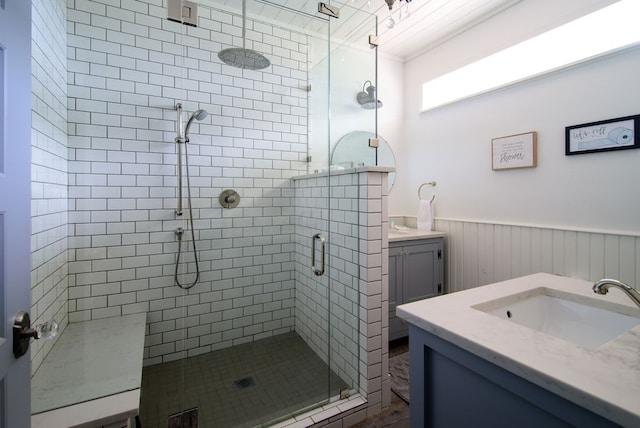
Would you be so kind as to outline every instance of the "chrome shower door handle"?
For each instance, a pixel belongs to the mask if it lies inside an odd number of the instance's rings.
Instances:
[[[324,237],[319,233],[317,233],[312,236],[312,243],[311,250],[312,254],[311,261],[312,269],[313,273],[317,276],[322,276],[325,271],[325,255],[326,241]],[[321,264],[320,268],[316,267],[316,241],[319,240],[321,244]]]

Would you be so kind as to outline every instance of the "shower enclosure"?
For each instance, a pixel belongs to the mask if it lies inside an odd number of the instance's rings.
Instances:
[[[197,26],[167,19],[167,5],[176,1],[122,0],[115,5],[89,1],[69,3],[72,30],[92,39],[86,46],[78,36],[69,40],[74,61],[85,61],[93,77],[70,82],[72,97],[88,99],[74,103],[77,133],[84,132],[83,115],[87,111],[91,127],[87,135],[71,138],[77,156],[70,193],[86,196],[84,201],[74,200],[77,219],[85,208],[92,218],[104,218],[104,233],[95,227],[82,239],[75,224],[74,254],[91,257],[96,248],[104,248],[104,259],[91,265],[91,272],[76,275],[70,291],[70,321],[145,311],[148,319],[140,416],[143,426],[167,426],[167,420],[198,418],[200,426],[250,426],[271,424],[361,391],[366,368],[361,359],[363,322],[360,306],[359,235],[361,231],[357,187],[344,185],[345,171],[329,165],[331,150],[340,137],[354,130],[376,131],[376,111],[360,109],[355,97],[366,79],[376,84],[376,51],[369,43],[369,35],[376,35],[376,17],[368,13],[364,2],[331,2],[331,8],[340,7],[339,19],[320,12],[318,3],[282,0],[246,0],[246,12],[240,7],[245,2],[224,0],[177,1],[186,21],[195,15]],[[218,57],[221,51],[241,47],[261,53],[268,66],[241,68]],[[236,191],[240,202],[233,208],[219,202],[225,190]],[[178,182],[189,177],[188,197]],[[95,164],[83,171],[82,155]],[[92,29],[78,23],[91,15]],[[182,126],[189,119],[188,143]]]
[[[149,189],[161,204],[153,215],[162,229],[152,232],[152,239],[163,251],[151,257],[158,265],[140,268],[159,269],[146,291],[156,295],[149,303],[141,413],[142,426],[158,426],[198,419],[201,426],[245,426],[268,425],[359,392],[361,382],[358,246],[358,206],[344,206],[351,196],[331,187],[331,176],[338,172],[329,164],[332,147],[343,134],[355,130],[376,131],[376,111],[363,111],[354,98],[363,81],[376,79],[376,51],[369,44],[369,35],[376,35],[376,17],[345,3],[331,2],[341,10],[339,19],[319,12],[318,2],[254,0],[238,1],[201,0],[198,5],[181,1],[182,9],[197,15],[197,27],[169,20],[150,4],[149,11],[161,15],[150,21],[146,52],[139,53],[160,62],[163,91],[153,101],[163,106],[160,141],[149,142],[149,153],[161,156],[162,187]],[[231,209],[218,201],[225,189],[237,192],[239,204]],[[260,66],[243,67],[247,53],[261,55]],[[183,176],[189,180],[189,197],[180,190]],[[182,121],[189,119],[190,131],[187,143]],[[177,103],[183,110],[175,120]]]

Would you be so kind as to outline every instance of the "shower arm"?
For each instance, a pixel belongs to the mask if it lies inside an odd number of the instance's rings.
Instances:
[[[246,50],[246,0],[242,0],[242,20],[243,18],[242,27],[242,48]]]
[[[175,212],[177,216],[182,216],[183,212],[182,205],[182,148],[181,143],[185,143],[186,141],[185,137],[182,135],[183,123],[182,111],[182,107],[181,103],[177,103],[176,107],[178,118],[178,131],[175,140],[177,144],[177,206]]]

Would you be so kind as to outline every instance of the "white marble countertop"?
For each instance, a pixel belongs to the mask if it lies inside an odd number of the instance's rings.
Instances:
[[[62,408],[121,393],[138,390],[141,384],[146,314],[138,314],[74,323],[70,323],[65,330],[58,338],[52,349],[32,378],[32,414],[36,414]],[[135,403],[136,409],[139,403]]]
[[[410,228],[398,229],[400,230],[392,229],[390,228],[388,232],[388,242],[406,241],[424,239],[444,237],[447,233],[436,231],[427,231]]]
[[[589,349],[499,318],[472,307],[476,305],[516,293],[542,287],[557,289],[576,295],[583,301],[587,300],[597,306],[613,302],[624,306],[623,311],[628,314],[640,317],[640,310],[621,291],[612,289],[604,296],[593,294],[591,282],[541,273],[398,306],[396,315],[420,328],[462,348],[566,399],[623,426],[640,426],[640,325],[595,349]]]

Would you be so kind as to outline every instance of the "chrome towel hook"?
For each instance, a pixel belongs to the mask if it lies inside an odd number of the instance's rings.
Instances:
[[[431,182],[426,182],[421,185],[420,186],[418,190],[418,197],[420,201],[421,199],[421,191],[424,186],[431,186],[435,187],[437,183],[435,182],[437,181],[429,181]],[[433,202],[435,198],[435,194],[434,194],[431,199],[430,202]]]

